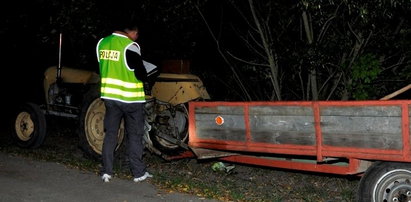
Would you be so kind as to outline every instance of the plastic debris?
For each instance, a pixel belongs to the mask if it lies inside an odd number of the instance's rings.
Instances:
[[[228,173],[236,167],[233,165],[227,165],[222,162],[217,162],[213,164],[211,168],[212,168],[213,171],[218,172],[226,172]]]

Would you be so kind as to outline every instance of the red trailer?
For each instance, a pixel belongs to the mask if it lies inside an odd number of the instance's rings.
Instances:
[[[361,176],[358,194],[359,201],[411,201],[411,179],[410,114],[411,101],[406,100],[383,101],[316,101],[240,102],[189,102],[189,145],[191,149],[198,158],[216,158],[226,161],[289,169],[327,173],[346,175],[357,175]]]

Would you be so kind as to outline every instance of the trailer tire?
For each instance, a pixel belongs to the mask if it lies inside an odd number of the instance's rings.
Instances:
[[[387,162],[375,162],[366,172],[360,181],[357,197],[359,202],[385,202],[392,201],[407,201],[411,200],[411,163]]]
[[[86,155],[86,156],[97,160],[101,159],[102,148],[105,134],[104,131],[104,126],[105,106],[103,100],[100,99],[99,93],[98,86],[93,86],[84,96],[79,119],[80,125],[78,135],[79,133],[79,143],[81,148]],[[119,131],[116,149],[117,152],[121,146],[123,142],[124,136],[124,125],[122,121]]]
[[[33,148],[31,149],[37,148],[42,145],[45,139],[46,133],[46,119],[44,114],[38,105],[33,103],[26,103],[22,105],[17,113],[15,118],[14,131],[12,136],[18,146],[24,148]]]

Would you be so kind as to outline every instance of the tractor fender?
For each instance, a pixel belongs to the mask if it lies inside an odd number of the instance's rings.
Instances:
[[[176,104],[186,103],[193,100],[200,99],[211,99],[204,85],[200,78],[194,75],[190,74],[179,74],[165,73],[161,73],[156,79],[155,83],[152,89],[152,96],[161,101],[169,103],[175,106]]]
[[[63,82],[70,83],[76,83],[89,84],[98,83],[100,79],[100,77],[97,73],[90,71],[66,67],[62,67],[61,72],[61,79]],[[56,66],[52,66],[47,69],[44,74],[44,78],[43,85],[45,93],[46,99],[47,101],[48,99],[48,93],[50,86],[56,82],[57,80],[57,68]]]

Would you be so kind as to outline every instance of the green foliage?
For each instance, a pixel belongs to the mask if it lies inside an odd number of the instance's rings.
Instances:
[[[362,100],[369,99],[371,95],[375,94],[375,89],[372,85],[373,83],[378,77],[381,72],[381,64],[375,56],[371,54],[366,54],[360,57],[353,65],[351,69],[351,74],[352,82],[349,88],[351,92],[354,99],[358,100]]]

